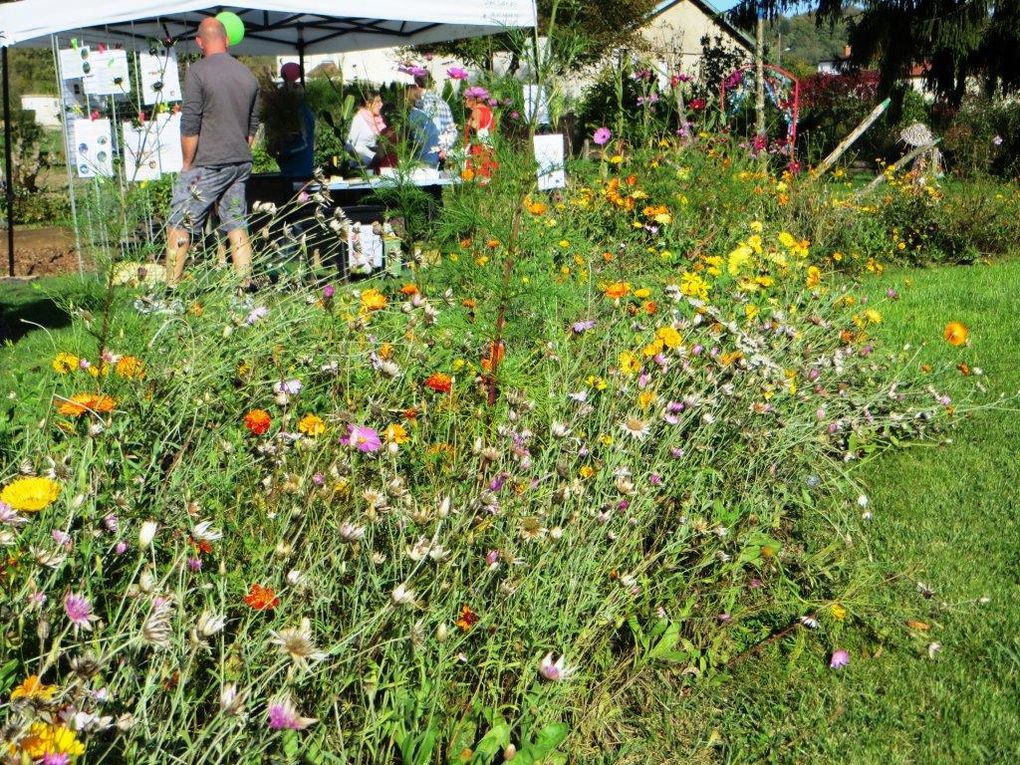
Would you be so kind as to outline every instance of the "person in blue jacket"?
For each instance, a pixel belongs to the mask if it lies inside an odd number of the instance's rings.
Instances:
[[[423,110],[421,102],[425,90],[416,84],[408,86],[406,97],[408,110],[409,138],[412,148],[412,155],[414,159],[430,168],[437,169],[445,153],[442,149],[439,131],[434,120]]]
[[[294,132],[280,147],[276,158],[282,176],[303,179],[311,178],[314,168],[314,150],[315,116],[303,96],[303,87],[301,83],[302,69],[297,63],[288,62],[281,69],[281,75],[284,81],[283,87],[294,89],[301,93],[299,110],[300,132]]]

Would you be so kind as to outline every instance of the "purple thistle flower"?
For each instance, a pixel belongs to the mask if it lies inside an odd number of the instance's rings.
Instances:
[[[490,97],[487,89],[480,86],[473,86],[464,90],[464,98],[471,98],[481,100],[486,100]]]
[[[348,446],[352,446],[362,452],[375,452],[382,448],[382,443],[377,431],[367,426],[355,425],[348,425],[348,434],[340,438],[340,443]]]
[[[103,522],[104,525],[107,530],[112,533],[116,533],[119,529],[119,519],[116,515],[111,513],[104,517]]]
[[[201,571],[203,564],[202,560],[196,557],[188,558],[188,567],[190,571],[195,572]]]
[[[459,80],[465,80],[469,78],[469,73],[461,67],[452,67],[447,70],[447,74],[450,79]]]
[[[335,290],[334,285],[328,284],[323,287],[323,296],[324,300],[329,300],[333,298],[335,294]]]
[[[306,718],[299,715],[292,700],[289,697],[270,703],[268,710],[269,726],[270,730],[301,730],[316,722],[316,718]]]
[[[850,655],[848,651],[844,649],[839,649],[832,652],[829,666],[833,669],[839,669],[848,665],[850,661]]]
[[[612,136],[612,132],[606,127],[600,127],[594,131],[592,138],[593,142],[597,145],[602,146],[608,143]]]
[[[42,765],[69,765],[70,761],[70,755],[66,753],[49,752],[44,755],[42,761]]]
[[[118,542],[115,546],[114,550],[117,555],[121,555],[126,552],[128,548],[128,544],[123,540]]]
[[[246,318],[246,322],[248,325],[252,325],[268,315],[269,309],[263,306],[261,306],[252,310]]]
[[[65,611],[69,619],[74,626],[75,630],[82,629],[86,631],[92,631],[92,623],[96,618],[92,612],[92,606],[86,598],[69,591],[64,600]]]

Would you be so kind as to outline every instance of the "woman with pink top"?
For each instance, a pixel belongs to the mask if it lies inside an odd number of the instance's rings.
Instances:
[[[383,102],[378,92],[369,92],[366,96],[362,105],[352,118],[347,139],[347,148],[354,153],[364,167],[374,167],[377,163],[379,137],[387,127],[381,113]]]

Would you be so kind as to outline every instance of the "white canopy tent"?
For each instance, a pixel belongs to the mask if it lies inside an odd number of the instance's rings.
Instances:
[[[535,27],[537,14],[534,0],[306,0],[248,0],[244,6],[209,4],[208,0],[105,0],[72,4],[62,0],[21,0],[0,5],[0,52],[2,56],[5,131],[10,129],[8,50],[10,46],[50,47],[54,35],[76,39],[80,44],[101,43],[139,49],[148,47],[150,39],[162,41],[191,40],[201,20],[227,10],[238,14],[245,24],[245,38],[231,51],[240,55],[277,55],[297,52],[301,59],[307,53],[333,53],[429,43],[492,34],[514,27]],[[9,263],[11,276],[14,272],[13,219],[13,188],[7,182]],[[6,179],[11,177],[11,140],[5,140]]]

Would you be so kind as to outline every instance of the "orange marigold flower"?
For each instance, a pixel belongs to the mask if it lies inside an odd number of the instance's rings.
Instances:
[[[495,249],[499,247],[501,243],[497,238],[491,238],[487,241],[486,246],[490,249]]]
[[[78,417],[88,411],[99,413],[107,413],[113,411],[116,406],[116,402],[112,397],[101,394],[92,394],[85,393],[72,395],[69,400],[61,402],[56,409],[62,415],[72,417]]]
[[[298,421],[297,428],[303,434],[310,437],[316,437],[326,432],[326,424],[322,418],[314,414],[308,413]]]
[[[968,376],[972,374],[970,367],[965,363],[961,363],[956,366],[963,376]]]
[[[415,284],[411,283],[405,283],[400,289],[401,293],[406,296],[412,296],[418,294],[419,290]]]
[[[463,604],[461,610],[459,617],[455,623],[463,632],[467,632],[472,628],[474,624],[478,622],[480,617],[466,604]]]
[[[648,301],[644,303],[643,308],[646,314],[653,315],[657,313],[658,309],[657,303],[654,301]]]
[[[604,293],[607,298],[614,299],[619,299],[629,294],[630,290],[630,284],[627,282],[616,282],[606,285],[603,289]]]
[[[532,215],[539,216],[547,212],[548,206],[542,202],[529,202],[526,206],[528,210]]]
[[[363,292],[360,299],[362,308],[368,311],[373,311],[380,310],[386,307],[388,303],[387,298],[378,289],[370,288]]]
[[[20,685],[13,689],[10,696],[10,700],[12,701],[22,698],[41,701],[50,701],[57,690],[57,686],[53,685],[46,685],[42,683],[38,675],[32,675],[27,677]]]
[[[135,356],[127,355],[122,357],[116,362],[115,371],[119,376],[130,379],[139,379],[143,378],[145,374],[143,361]]]
[[[957,321],[952,321],[947,324],[944,331],[944,337],[952,346],[959,346],[963,345],[967,342],[969,335],[969,330],[965,325]]]
[[[419,414],[418,410],[414,407],[403,410],[402,415],[406,420],[410,421],[414,421],[418,418]]]
[[[279,604],[280,600],[273,589],[254,583],[249,592],[244,598],[245,603],[255,610],[271,610],[276,608]]]
[[[258,436],[265,434],[268,430],[271,424],[271,416],[265,410],[259,409],[253,409],[246,414],[243,421],[245,426],[251,434]]]
[[[470,168],[464,168],[460,174],[461,180],[468,182],[472,181],[474,179],[475,175],[474,171]]]
[[[474,309],[476,306],[476,300],[469,298],[465,298],[467,299],[462,300],[461,305],[466,308],[470,309]]]
[[[425,382],[426,386],[437,392],[446,394],[451,392],[452,388],[452,378],[448,375],[436,372],[429,376]]]

